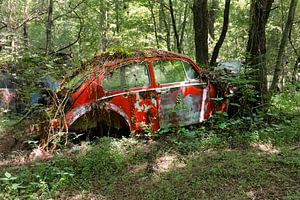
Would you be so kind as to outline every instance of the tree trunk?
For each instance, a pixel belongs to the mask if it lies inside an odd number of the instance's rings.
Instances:
[[[119,0],[115,0],[115,6],[116,20],[116,31],[119,35],[120,29],[120,17],[119,2],[120,4]]]
[[[10,0],[7,5],[8,13],[7,26],[6,26],[9,36],[10,37],[6,37],[7,43],[9,43],[10,50],[10,54],[11,53],[15,52],[17,48],[16,45],[16,40],[17,40],[14,28],[16,24],[15,15],[16,17],[16,7],[15,2]]]
[[[211,7],[209,11],[209,33],[213,40],[215,38],[215,34],[214,33],[215,29],[214,27],[215,19],[216,11],[218,8],[218,4],[219,4],[218,0],[212,0],[211,5]]]
[[[268,90],[267,85],[266,60],[265,56],[267,51],[266,48],[266,38],[265,29],[269,16],[271,9],[272,4],[274,0],[251,0],[250,17],[250,27],[249,31],[247,47],[246,51],[247,53],[247,57],[246,62],[251,66],[252,72],[249,78],[256,82],[254,84],[259,96],[256,103],[257,105],[261,103],[263,105],[268,104]]]
[[[177,49],[178,53],[181,53],[182,52],[180,44],[180,39],[178,34],[178,30],[177,29],[175,16],[173,6],[172,0],[169,0],[169,9],[171,17],[173,30],[175,39],[175,46]]]
[[[168,51],[171,51],[172,50],[171,45],[171,32],[170,21],[169,23],[165,17],[164,22],[164,23],[166,27],[166,43]]]
[[[52,44],[52,30],[53,22],[52,17],[53,19],[53,14],[54,0],[49,0],[48,13],[47,23],[46,28],[46,55],[47,55],[51,52]]]
[[[29,43],[28,39],[29,41],[28,36],[28,28],[27,23],[24,23],[23,28],[23,35],[24,45],[27,50]]]
[[[188,10],[188,4],[186,4],[185,7],[183,20],[181,30],[180,42],[180,46],[183,53],[183,44],[185,31],[187,22]]]
[[[279,77],[282,71],[283,65],[282,67],[282,62],[287,41],[290,30],[292,29],[295,12],[297,5],[297,1],[299,0],[291,0],[290,5],[287,22],[286,23],[282,36],[278,53],[276,61],[272,83],[270,90],[273,93],[278,86]]]
[[[299,80],[298,73],[300,72],[299,68],[300,70],[300,54],[297,49],[293,43],[292,38],[292,29],[291,29],[288,37],[289,41],[289,42],[291,46],[294,51],[294,53],[296,56],[296,60],[293,68],[292,77],[292,84],[293,84],[297,81]]]
[[[24,45],[27,50],[28,47],[28,26],[26,21],[23,25],[23,37]],[[24,11],[23,15],[24,21],[28,16],[28,10],[29,4],[28,6],[28,1],[26,0],[25,3],[24,7]]]
[[[163,0],[160,0],[158,1],[159,5],[159,20],[158,24],[159,22],[158,26],[159,24],[159,28],[161,31],[164,27],[164,24],[163,19],[164,21],[164,16],[163,9],[164,11],[163,6]]]
[[[225,39],[227,33],[229,20],[230,6],[230,0],[226,0],[224,12],[224,16],[223,25],[222,31],[219,39],[215,47],[214,48],[212,56],[210,61],[210,65],[213,66],[216,64],[216,61],[219,54],[219,51]]]
[[[166,44],[168,51],[171,51],[171,41],[170,43],[171,39],[170,28],[170,22],[169,24],[166,18],[164,7],[164,2],[162,0],[160,1],[160,5],[161,21],[163,22],[165,30],[166,35],[165,42],[166,40]]]
[[[160,48],[159,43],[157,28],[157,24],[154,11],[152,2],[150,1],[152,0],[149,0],[150,11],[151,13],[151,17],[153,21],[154,29],[156,44],[157,48]]]
[[[197,64],[207,66],[208,64],[208,17],[207,0],[194,0],[193,7],[192,6],[194,23],[195,37],[195,42],[196,60]]]
[[[106,50],[108,47],[108,31],[109,27],[108,18],[108,11],[106,10],[102,12],[102,17],[101,15],[103,22],[102,30],[101,33],[102,31],[101,42],[101,47],[102,51],[106,51]]]
[[[292,81],[293,85],[296,81],[299,81],[299,77],[298,75],[300,71],[299,68],[300,70],[300,57],[299,54],[294,65],[292,75]]]

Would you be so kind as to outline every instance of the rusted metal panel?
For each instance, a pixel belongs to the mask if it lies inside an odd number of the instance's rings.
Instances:
[[[198,83],[182,85],[174,86],[168,89],[168,91],[160,95],[159,109],[160,121],[160,126],[164,128],[172,126],[179,126],[195,124],[203,121],[205,118],[204,114],[208,111],[208,102],[207,87],[205,83]],[[161,90],[163,91],[166,90],[165,87]]]

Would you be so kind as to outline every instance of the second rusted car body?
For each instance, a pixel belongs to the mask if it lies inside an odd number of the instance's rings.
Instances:
[[[83,130],[99,127],[105,128],[110,127],[118,128],[126,126],[129,131],[150,130],[154,132],[160,129],[175,126],[182,126],[196,124],[200,123],[206,119],[216,110],[220,110],[225,111],[226,107],[225,101],[221,104],[217,106],[213,99],[217,97],[217,93],[215,87],[208,79],[203,76],[199,67],[190,59],[184,55],[160,50],[147,49],[128,56],[115,55],[98,57],[98,61],[90,62],[90,72],[84,75],[81,80],[77,81],[71,94],[66,112],[65,122],[68,129]]]

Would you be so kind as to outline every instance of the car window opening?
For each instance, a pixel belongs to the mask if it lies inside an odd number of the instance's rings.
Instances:
[[[114,69],[112,72],[108,73],[105,76],[102,82],[103,88],[106,90],[110,90],[127,89],[139,87],[149,86],[150,84],[150,80],[147,62],[132,62],[134,63],[127,64]]]

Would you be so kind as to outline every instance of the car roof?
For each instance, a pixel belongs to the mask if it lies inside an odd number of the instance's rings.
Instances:
[[[91,59],[85,62],[81,65],[82,67],[77,69],[73,74],[71,78],[72,79],[80,74],[84,74],[85,77],[89,76],[92,72],[96,72],[98,74],[105,72],[109,67],[109,71],[116,67],[120,66],[119,64],[137,60],[141,60],[149,58],[173,58],[189,60],[191,61],[191,59],[183,54],[167,51],[160,49],[149,48],[148,49],[144,49],[122,50],[117,50],[107,51],[95,56]]]
[[[158,58],[171,57],[181,59],[186,59],[190,60],[191,59],[182,54],[167,51],[160,49],[156,49],[151,48],[147,49],[136,49],[129,51],[117,50],[109,52],[104,52],[99,55],[94,56],[91,60],[86,61],[83,65],[85,67],[89,66],[94,67],[100,67],[100,68],[105,65],[115,64],[132,60],[151,58]]]

